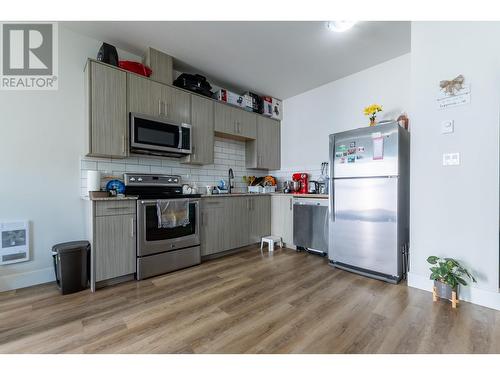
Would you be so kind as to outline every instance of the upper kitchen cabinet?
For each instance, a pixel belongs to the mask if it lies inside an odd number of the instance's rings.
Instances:
[[[163,112],[162,89],[163,85],[159,83],[146,78],[144,78],[134,74],[128,74],[128,98],[129,112],[145,114],[152,116],[160,116]]]
[[[129,112],[135,112],[154,116],[165,117],[177,123],[190,123],[190,94],[181,90],[175,88],[134,74],[128,74],[128,82]]]
[[[86,82],[86,94],[88,123],[88,134],[89,144],[87,156],[124,158],[128,155],[127,144],[127,113],[126,109],[127,101],[127,94],[126,90],[127,82],[127,73],[101,63],[89,60],[85,68]]]
[[[213,164],[214,160],[214,102],[209,99],[205,99],[194,94],[191,98],[191,115],[190,113],[192,129],[192,154],[186,157],[185,163],[194,164]]]
[[[246,168],[276,170],[280,169],[280,122],[272,119],[261,116],[257,116],[257,138],[255,141],[247,142],[246,151]]]
[[[257,135],[257,115],[229,105],[215,102],[215,131],[223,136],[228,136],[243,139],[256,139]]]

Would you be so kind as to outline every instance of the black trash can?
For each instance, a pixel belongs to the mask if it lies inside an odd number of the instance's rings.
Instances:
[[[73,241],[71,242],[61,243],[53,246],[52,251],[55,272],[57,284],[63,295],[80,291],[88,288],[89,283],[90,265],[90,243],[87,241]]]

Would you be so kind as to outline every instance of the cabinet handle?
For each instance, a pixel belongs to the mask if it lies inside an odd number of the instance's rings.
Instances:
[[[126,152],[126,137],[124,134],[122,137],[122,152],[125,156]]]
[[[135,234],[135,219],[133,218],[131,218],[131,237],[134,238]]]
[[[164,113],[167,118],[168,116],[168,103],[166,102],[164,102]]]
[[[161,117],[162,113],[162,101],[160,100],[158,100],[158,113]]]
[[[192,159],[195,160],[196,158],[195,147],[196,146],[192,145]]]
[[[293,206],[292,202],[292,198],[289,198],[289,209],[292,210]]]

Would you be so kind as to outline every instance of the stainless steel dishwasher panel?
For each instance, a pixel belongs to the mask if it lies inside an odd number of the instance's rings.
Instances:
[[[302,198],[294,198],[293,223],[293,230],[294,244],[297,246],[320,251],[326,254],[328,251],[328,199]]]

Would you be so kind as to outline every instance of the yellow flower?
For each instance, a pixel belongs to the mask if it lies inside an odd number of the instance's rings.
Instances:
[[[363,111],[365,116],[373,116],[377,113],[382,111],[383,109],[381,105],[377,104],[373,104],[366,107],[365,107]]]

